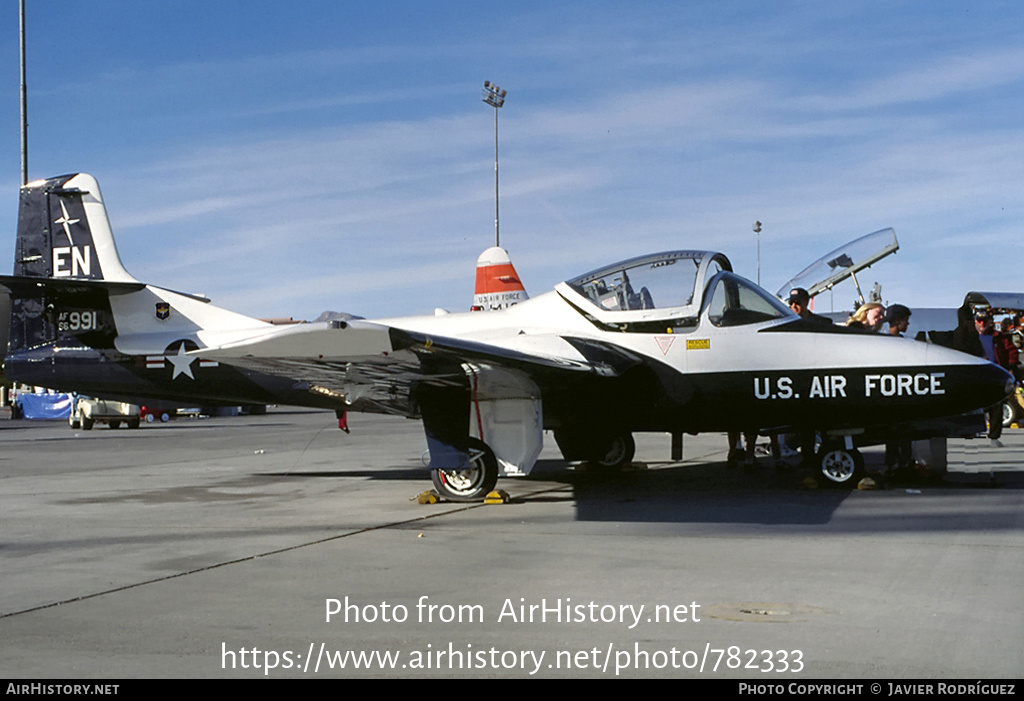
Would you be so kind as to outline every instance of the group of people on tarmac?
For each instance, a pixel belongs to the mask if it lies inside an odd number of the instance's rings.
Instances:
[[[848,319],[844,325],[849,328],[860,329],[866,332],[879,333],[887,323],[889,335],[902,337],[909,328],[911,310],[903,304],[892,304],[887,307],[876,302],[862,304]],[[748,468],[754,466],[756,432],[744,432],[743,437],[746,443],[745,450],[740,440],[740,432],[730,432],[728,462],[730,466],[738,464],[741,459]],[[793,288],[786,300],[792,311],[804,320],[830,326],[833,320],[812,312],[810,308],[810,295],[805,288]],[[897,441],[886,446],[886,457],[887,471],[909,466],[911,459],[909,441]],[[808,429],[799,434],[802,467],[811,467],[814,463],[814,457],[816,436],[815,431]],[[787,467],[782,458],[782,446],[778,435],[772,435],[771,440],[771,452],[777,469],[781,470]]]
[[[887,334],[902,338],[909,328],[911,310],[903,304],[893,304],[886,307],[876,302],[870,302],[860,306],[845,323],[848,328],[857,328],[876,333],[881,332],[883,324],[888,324]],[[885,456],[886,474],[895,474],[902,470],[908,470],[913,465],[911,442],[905,438],[885,443]]]
[[[1024,366],[1021,361],[1021,352],[1024,348],[1024,334],[1020,316],[1009,316],[1003,319],[998,330],[988,309],[975,310],[966,302],[958,311],[958,327],[951,333],[952,347],[966,353],[985,358],[1011,372],[1019,382],[1024,382]],[[869,302],[860,306],[845,322],[846,327],[879,334],[886,324],[888,335],[903,337],[909,327],[912,310],[901,304],[892,304],[887,307],[877,302]],[[740,432],[729,432],[728,464],[732,467],[742,460],[747,467],[754,467],[756,432],[744,432],[745,449],[740,441]],[[833,324],[830,318],[813,313],[810,308],[810,296],[805,288],[793,288],[787,300],[792,311],[806,321],[823,324]],[[909,441],[900,440],[886,444],[886,472],[890,473],[909,467],[912,463]],[[994,446],[1001,447],[1002,403],[988,409],[989,438]],[[812,467],[816,434],[809,429],[800,433],[801,466]],[[782,459],[782,444],[778,435],[771,435],[771,453],[777,469],[787,468]]]
[[[981,342],[984,357],[1010,371],[1019,382],[1022,378],[1020,356],[1022,341],[1022,334],[1019,317],[1005,317],[997,328],[991,314],[983,310],[975,314],[975,326]]]
[[[977,334],[961,333],[967,347],[961,350],[986,359],[1011,372],[1020,383],[1024,377],[1020,360],[1021,340],[1020,317],[1005,317],[997,330],[990,311],[980,310],[974,315],[974,330]],[[994,447],[1002,447],[1000,440],[1002,434],[1003,410],[1003,402],[986,410],[989,427],[988,437]]]

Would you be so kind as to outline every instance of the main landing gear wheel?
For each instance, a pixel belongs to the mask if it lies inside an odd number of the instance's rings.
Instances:
[[[830,485],[842,487],[855,486],[863,473],[864,461],[859,451],[854,448],[848,449],[840,445],[823,445],[818,455],[818,463],[821,474]]]
[[[631,463],[635,454],[635,442],[630,432],[612,436],[604,453],[592,459],[591,464],[605,470],[621,469],[622,467]]]
[[[431,479],[439,494],[450,501],[461,502],[481,501],[495,486],[498,476],[498,463],[493,451],[478,439],[471,438],[467,446],[471,466],[464,469],[431,469]]]

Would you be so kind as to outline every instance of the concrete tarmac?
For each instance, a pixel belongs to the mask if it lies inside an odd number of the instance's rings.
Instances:
[[[420,457],[426,447],[419,422],[351,414],[351,436],[338,430],[332,413],[273,410],[266,416],[177,420],[137,429],[73,431],[61,422],[0,421],[0,676],[7,678],[190,678],[443,677],[447,678],[620,677],[732,678],[777,685],[816,679],[1018,679],[1024,672],[1024,430],[1006,430],[1001,450],[983,440],[950,442],[950,473],[941,484],[914,482],[872,492],[808,488],[801,473],[777,474],[766,457],[757,472],[726,469],[724,435],[686,437],[683,462],[671,463],[668,436],[638,435],[637,469],[610,477],[567,468],[549,439],[534,478],[498,482],[514,499],[505,505],[418,504],[414,497],[431,486]],[[869,469],[882,463],[881,448],[866,452]]]

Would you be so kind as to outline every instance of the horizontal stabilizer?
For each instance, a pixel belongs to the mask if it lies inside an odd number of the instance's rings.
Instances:
[[[117,282],[101,280],[65,278],[47,278],[0,275],[0,287],[5,288],[13,298],[20,299],[37,297],[41,294],[70,295],[88,294],[98,291],[104,290],[112,294],[121,294],[138,291],[144,289],[146,285],[140,282]]]

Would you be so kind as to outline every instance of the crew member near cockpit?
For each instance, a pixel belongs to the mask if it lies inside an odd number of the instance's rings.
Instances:
[[[793,312],[805,320],[822,325],[831,325],[832,321],[826,317],[815,314],[810,311],[810,296],[807,290],[803,288],[793,288],[790,292],[787,302]],[[801,458],[801,466],[805,469],[813,469],[815,462],[815,452],[816,430],[805,428],[799,434]]]
[[[902,337],[909,328],[911,313],[910,309],[903,305],[899,304],[893,304],[886,309],[885,316],[885,322],[889,325],[888,334],[894,336]]]
[[[845,325],[849,328],[855,328],[865,330],[872,332],[879,332],[882,327],[886,310],[882,304],[875,302],[870,302],[862,305],[850,316]]]
[[[832,321],[829,318],[815,314],[810,309],[810,296],[807,290],[803,288],[793,288],[790,293],[787,301],[792,311],[805,320],[817,323],[831,325]]]

